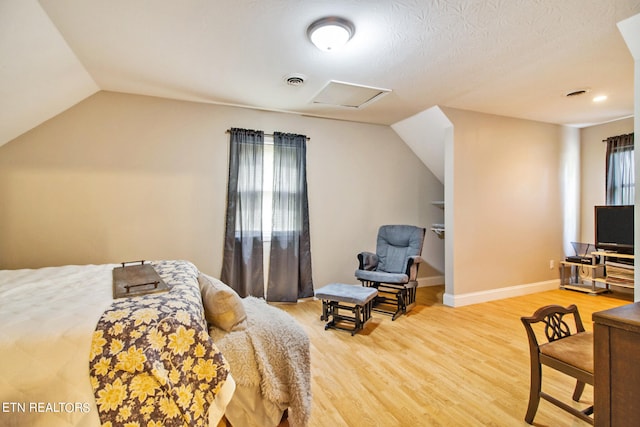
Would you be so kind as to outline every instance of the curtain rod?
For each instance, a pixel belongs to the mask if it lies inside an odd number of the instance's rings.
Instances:
[[[611,138],[617,138],[621,137],[630,136],[634,135],[634,132],[630,132],[632,133],[619,135],[611,137],[610,137],[606,139],[603,139],[602,142],[606,142]]]
[[[264,136],[268,136],[272,137],[275,136],[271,133],[264,133]],[[224,132],[228,134],[229,134],[231,130],[229,129],[228,129]],[[310,141],[311,138],[307,136],[306,135],[306,140],[309,141]]]

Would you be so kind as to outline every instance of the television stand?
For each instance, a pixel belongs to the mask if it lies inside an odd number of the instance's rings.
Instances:
[[[604,284],[605,288],[609,290],[611,286],[615,286],[625,288],[634,289],[634,255],[619,253],[608,251],[595,251],[591,255],[600,257],[600,265],[604,266],[604,274],[600,277],[596,278],[596,282]]]
[[[601,283],[599,279],[604,276],[604,264],[588,264],[565,261],[560,262],[560,263],[560,288],[565,289],[589,293],[591,295],[596,295],[602,293],[609,292],[609,288],[596,285]],[[581,278],[581,271],[583,274]]]
[[[567,261],[560,262],[560,288],[565,289],[584,292],[594,295],[610,292],[612,286],[615,287],[634,289],[634,255],[607,251],[597,251],[590,253],[594,258],[599,256],[599,263],[586,264]]]

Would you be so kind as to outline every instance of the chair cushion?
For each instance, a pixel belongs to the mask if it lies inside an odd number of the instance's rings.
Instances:
[[[361,280],[365,280],[373,282],[384,283],[399,284],[403,284],[407,283],[409,279],[408,275],[399,273],[387,273],[379,271],[356,270],[355,275],[357,279]]]
[[[551,342],[539,345],[539,348],[541,353],[593,374],[594,370],[593,365],[593,333],[588,331],[579,333]]]
[[[315,291],[315,296],[320,299],[350,303],[358,305],[364,305],[375,297],[378,293],[375,288],[366,287],[358,285],[352,285],[337,283],[331,283]]]
[[[377,244],[376,253],[379,259],[377,270],[389,273],[406,273],[407,265],[407,257],[421,254],[424,236],[424,229],[418,227],[407,225],[385,225],[380,227],[377,239]]]

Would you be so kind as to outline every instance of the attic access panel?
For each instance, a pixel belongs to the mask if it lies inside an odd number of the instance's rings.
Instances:
[[[391,91],[390,89],[379,88],[349,83],[332,80],[330,80],[311,101],[315,104],[321,104],[355,109],[362,108],[379,99]]]

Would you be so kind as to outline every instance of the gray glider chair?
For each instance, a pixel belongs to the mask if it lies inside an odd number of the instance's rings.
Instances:
[[[408,225],[382,225],[378,231],[376,253],[362,252],[357,255],[359,266],[355,273],[356,278],[361,281],[363,286],[374,287],[379,291],[374,303],[374,310],[392,315],[392,320],[412,309],[416,300],[417,276],[419,263],[423,261],[421,256],[425,233],[425,228]],[[396,307],[393,309],[385,309],[391,305]]]

